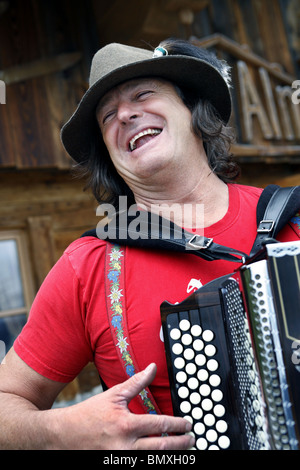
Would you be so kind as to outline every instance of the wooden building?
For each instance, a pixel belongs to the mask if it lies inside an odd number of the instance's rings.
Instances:
[[[233,76],[233,110],[232,124],[237,130],[237,141],[233,150],[242,167],[242,183],[264,186],[271,182],[287,185],[300,184],[300,84],[298,83],[300,63],[300,0],[79,0],[0,0],[0,293],[0,357],[8,348],[24,323],[34,296],[47,273],[69,243],[87,229],[97,224],[96,205],[91,195],[82,190],[84,183],[72,175],[72,162],[60,143],[60,128],[71,114],[87,87],[90,62],[94,53],[102,46],[110,42],[120,42],[143,47],[154,47],[164,38],[174,36],[189,39],[197,44],[211,49],[231,64]],[[84,392],[98,383],[97,374],[89,366],[65,392],[64,398],[73,397],[78,392]]]

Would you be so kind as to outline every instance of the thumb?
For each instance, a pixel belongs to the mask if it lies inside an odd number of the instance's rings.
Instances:
[[[157,368],[155,363],[151,363],[147,368],[131,377],[123,383],[119,385],[119,393],[128,404],[131,400],[133,398],[139,394],[144,388],[151,384],[156,374]]]

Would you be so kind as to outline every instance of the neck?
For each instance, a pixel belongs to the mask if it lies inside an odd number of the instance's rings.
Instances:
[[[201,177],[193,177],[189,182],[186,177],[183,182],[181,177],[178,184],[173,184],[168,186],[164,185],[151,189],[143,187],[144,190],[135,192],[135,198],[137,205],[147,210],[158,214],[170,220],[180,226],[191,229],[208,227],[222,219],[227,212],[229,202],[227,185],[221,180],[210,170],[201,173]]]

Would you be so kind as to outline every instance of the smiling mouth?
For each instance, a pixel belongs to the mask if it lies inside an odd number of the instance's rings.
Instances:
[[[146,143],[154,137],[162,132],[162,129],[153,128],[149,128],[137,134],[130,140],[129,145],[129,149],[131,152],[137,148],[140,147]]]

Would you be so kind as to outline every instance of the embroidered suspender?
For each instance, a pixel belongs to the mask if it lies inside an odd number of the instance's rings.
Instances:
[[[106,291],[106,300],[108,320],[114,344],[127,379],[135,374],[139,371],[130,342],[130,336],[128,331],[125,292],[125,284],[124,265],[126,249],[119,246],[107,242],[106,253],[105,273]],[[141,391],[137,398],[142,406],[143,410],[147,413],[156,414],[161,414],[148,387]]]

